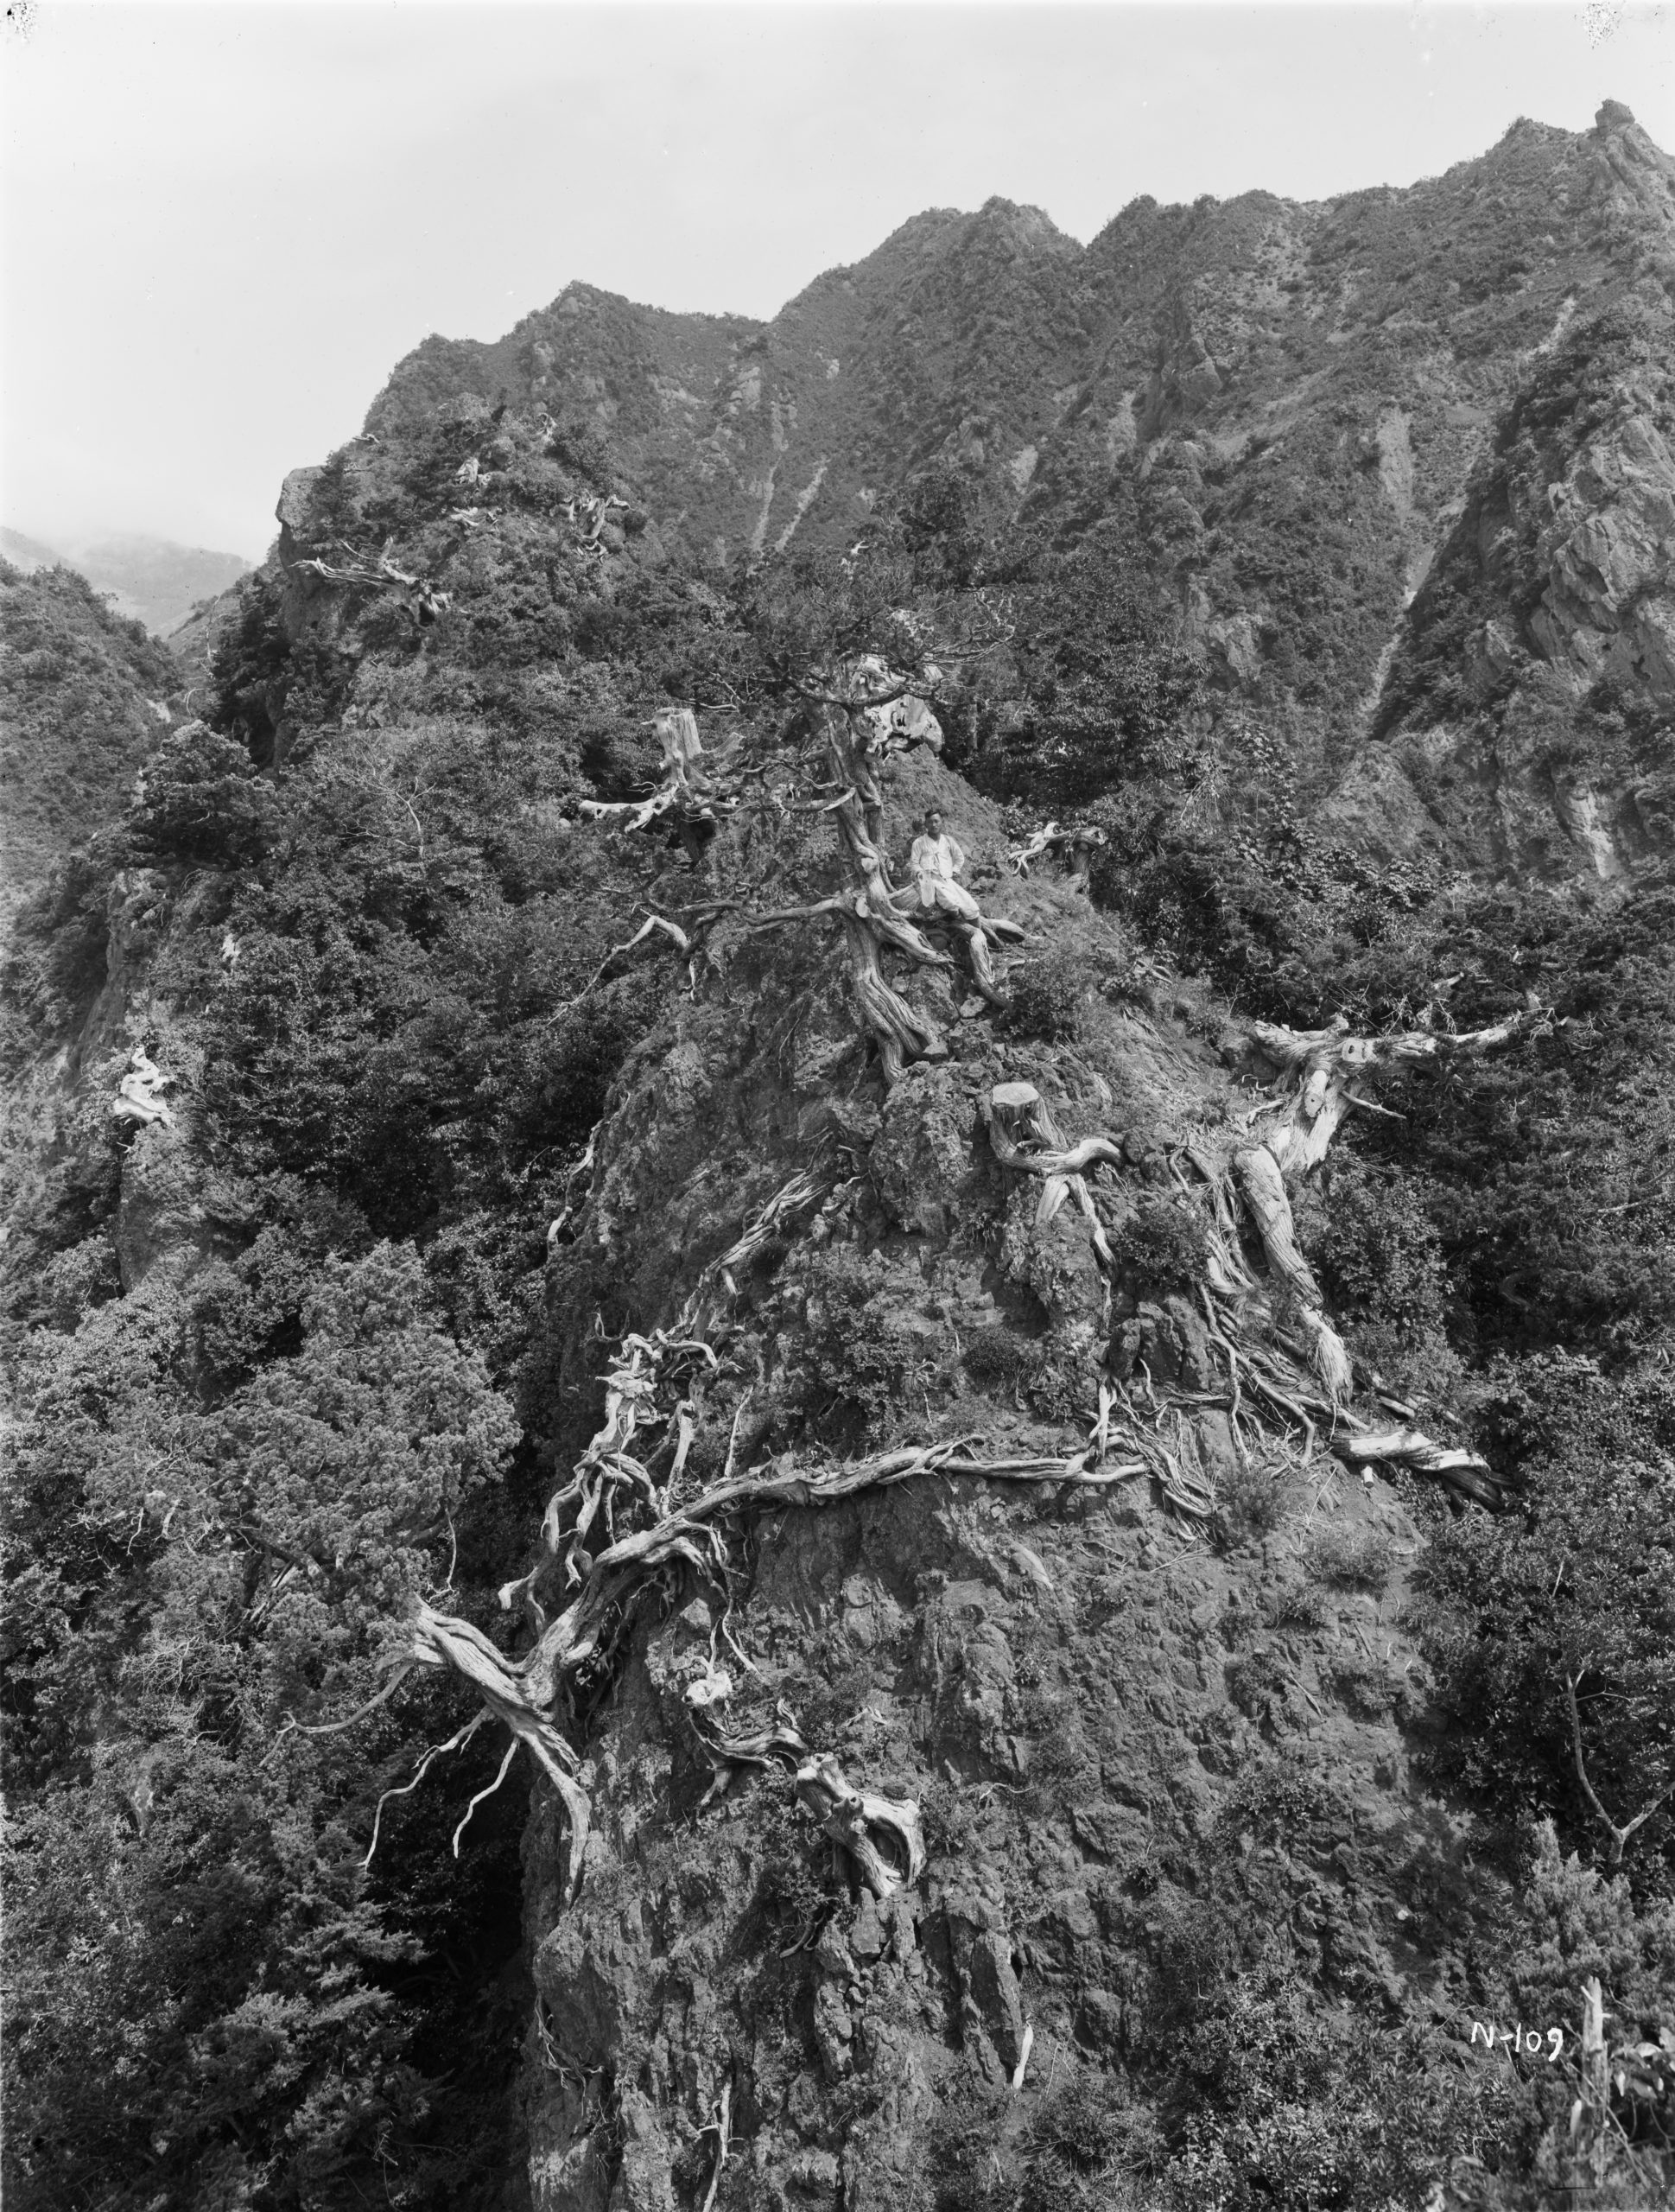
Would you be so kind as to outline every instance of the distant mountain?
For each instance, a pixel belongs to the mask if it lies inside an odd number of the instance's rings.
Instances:
[[[112,600],[115,611],[164,637],[184,621],[196,605],[225,591],[250,570],[251,564],[237,556],[182,545],[148,535],[129,534],[58,548],[5,528],[0,531],[0,553],[25,574],[55,564],[72,567]]]
[[[62,565],[73,565],[64,554],[43,542],[9,528],[0,528],[0,556],[24,575],[31,575],[38,569]]]

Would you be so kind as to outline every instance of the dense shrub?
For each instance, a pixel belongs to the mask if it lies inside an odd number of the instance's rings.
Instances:
[[[1497,1525],[1475,1516],[1437,1535],[1417,1578],[1424,1646],[1454,1725],[1437,1752],[1442,1769],[1509,1818],[1543,1813],[1591,1859],[1609,1857],[1609,1837],[1582,1792],[1575,1768],[1569,1684],[1574,1688],[1589,1778],[1613,1819],[1623,1825],[1675,1782],[1675,1394],[1662,1368],[1615,1382],[1575,1355],[1544,1355],[1502,1368],[1483,1412],[1498,1464],[1520,1478],[1514,1510]],[[1663,1802],[1631,1847],[1642,1878],[1666,1887],[1675,1869],[1675,1810]]]
[[[1017,625],[1012,644],[1022,696],[1004,737],[983,754],[972,772],[980,789],[1046,809],[1081,806],[1120,785],[1191,790],[1208,766],[1193,717],[1202,694],[1202,665],[1180,645],[1144,571],[1135,568],[1116,529],[1102,527],[1068,552],[1025,554],[1018,563],[1025,580],[1016,588]]]
[[[1009,1001],[999,1025],[1011,1033],[1051,1042],[1073,1041],[1081,1033],[1088,983],[1084,964],[1073,952],[1039,956],[1012,966],[1006,981]]]
[[[1202,1221],[1178,1205],[1161,1198],[1145,1198],[1123,1221],[1113,1242],[1120,1266],[1157,1290],[1188,1290],[1203,1279],[1209,1258],[1208,1239]]]
[[[916,1317],[901,1311],[860,1257],[845,1252],[833,1255],[811,1273],[809,1297],[809,1330],[803,1397],[806,1415],[822,1423],[834,1414],[853,1421],[868,1435],[880,1434],[899,1408],[914,1406],[940,1371],[936,1332]]]

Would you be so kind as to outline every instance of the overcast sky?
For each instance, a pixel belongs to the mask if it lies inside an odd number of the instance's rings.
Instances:
[[[492,339],[577,278],[663,307],[770,315],[822,269],[857,259],[923,207],[974,207],[993,194],[1037,204],[1084,241],[1137,194],[1177,201],[1259,186],[1305,199],[1433,174],[1487,149],[1520,114],[1580,130],[1605,96],[1626,100],[1660,144],[1675,147],[1675,11],[1593,0],[1591,4],[1259,6],[633,6],[74,5],[43,0],[0,47],[4,264],[0,521],[64,544],[108,530],[140,530],[260,557],[282,476],[351,435],[395,362],[428,332]]]

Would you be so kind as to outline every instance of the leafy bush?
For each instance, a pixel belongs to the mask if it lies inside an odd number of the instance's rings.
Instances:
[[[81,575],[67,568],[43,569],[26,576],[0,560],[0,607],[8,649],[0,659],[0,810],[4,819],[7,889],[13,899],[40,883],[71,849],[121,815],[138,769],[163,733],[151,703],[178,702],[181,672],[168,651],[135,623],[117,618]]]
[[[1231,2206],[1269,2204],[1335,2212],[1385,2212],[1392,2203],[1418,2206],[1445,2169],[1460,2126],[1458,2094],[1429,2075],[1418,2033],[1388,2033],[1349,2012],[1336,2014],[1292,1981],[1259,1972],[1237,1975],[1199,2005],[1190,2032],[1176,2044],[1175,2115],[1165,2176],[1169,2201],[1182,2212],[1223,2212]]]
[[[938,1373],[935,1332],[896,1306],[863,1261],[846,1253],[828,1255],[811,1274],[809,1302],[810,1326],[803,1401],[809,1417],[823,1421],[834,1414],[855,1421],[866,1435],[879,1435],[901,1408],[915,1404]]]
[[[1003,743],[982,755],[973,773],[980,789],[1047,809],[1082,805],[1120,783],[1191,789],[1207,765],[1191,721],[1204,687],[1201,664],[1178,644],[1144,572],[1131,559],[1120,531],[1104,526],[1064,553],[1026,552],[1013,646],[1023,691],[1022,710]]]
[[[1605,1855],[1608,1840],[1576,1777],[1569,1685],[1573,1685],[1589,1781],[1613,1818],[1623,1824],[1675,1782],[1675,1389],[1661,1367],[1613,1382],[1576,1355],[1548,1355],[1504,1366],[1484,1408],[1488,1441],[1520,1484],[1511,1510],[1493,1526],[1476,1516],[1435,1534],[1416,1577],[1417,1614],[1439,1699],[1454,1721],[1437,1755],[1443,1770],[1508,1817],[1545,1815],[1590,1858]],[[1667,1889],[1675,1876],[1675,1814],[1665,1801],[1631,1846],[1644,1878]]]
[[[1074,1041],[1081,1033],[1088,986],[1083,963],[1072,952],[1039,956],[1012,967],[1007,977],[1008,1002],[999,1025],[1011,1034],[1034,1037],[1050,1042]]]
[[[194,721],[173,735],[146,763],[143,795],[132,816],[132,831],[155,857],[243,870],[262,859],[276,833],[276,815],[271,787],[257,780],[245,749],[213,732],[206,722]]]
[[[977,1331],[965,1342],[964,1363],[969,1375],[979,1383],[1010,1391],[1033,1376],[1039,1366],[1040,1347],[1035,1340],[1025,1338],[1001,1325]]]
[[[428,1713],[346,1737],[307,1738],[283,1726],[287,1714],[331,1718],[363,1702],[374,1685],[390,1626],[446,1560],[449,1525],[502,1471],[512,1426],[478,1362],[435,1328],[415,1255],[383,1246],[355,1263],[326,1260],[301,1300],[300,1344],[211,1409],[183,1408],[168,1389],[180,1316],[121,1300],[98,1306],[35,1380],[29,1417],[17,1433],[6,1656],[14,1693],[7,1769],[16,1820],[9,1881],[13,1984],[6,2018],[15,2146],[26,2181],[110,2198],[114,2177],[136,2176],[138,2202],[224,2174],[229,2189],[295,2190],[312,2164],[364,2159],[379,2136],[410,2144],[427,2097],[410,2056],[416,2020],[387,1984],[421,1949],[411,1922],[360,1866],[378,1790],[422,1749]]]
[[[1172,1202],[1147,1197],[1124,1220],[1112,1242],[1120,1266],[1148,1285],[1161,1290],[1189,1290],[1203,1280],[1209,1260],[1209,1239],[1199,1218]]]
[[[1029,2139],[1031,2152],[1019,2202],[1019,2212],[1097,2212],[1118,2201],[1125,2181],[1152,2181],[1164,2162],[1165,2146],[1155,2113],[1145,2105],[1134,2102],[1121,2080],[1082,2067],[1041,2107],[1031,2123]]]
[[[1386,1325],[1411,1344],[1443,1332],[1450,1287],[1441,1236],[1410,1181],[1370,1175],[1355,1154],[1344,1151],[1332,1163],[1322,1225],[1310,1244],[1334,1311],[1348,1321]]]
[[[1390,1537],[1377,1530],[1335,1526],[1322,1528],[1310,1537],[1302,1554],[1306,1571],[1318,1580],[1346,1587],[1376,1592],[1385,1588],[1396,1563],[1396,1548]]]
[[[1280,1528],[1298,1503],[1300,1486],[1290,1460],[1252,1459],[1248,1463],[1242,1460],[1220,1475],[1217,1485],[1217,1512],[1222,1540],[1232,1546],[1260,1541]]]

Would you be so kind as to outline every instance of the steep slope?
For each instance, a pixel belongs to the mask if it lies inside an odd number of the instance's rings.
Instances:
[[[397,369],[367,416],[367,430],[382,435],[470,392],[581,419],[608,436],[619,464],[640,485],[664,524],[721,559],[744,547],[759,553],[799,538],[828,543],[863,522],[872,506],[969,414],[997,407],[996,435],[1009,454],[1048,419],[1043,399],[1086,339],[1070,290],[1082,252],[1038,212],[995,200],[973,217],[940,211],[915,218],[859,265],[824,275],[766,325],[736,318],[681,316],[641,308],[578,283],[492,347],[430,340]]]
[[[158,728],[180,710],[184,684],[168,656],[136,625],[112,613],[88,582],[71,569],[48,568],[29,575],[0,563],[0,714],[3,714],[4,741],[0,758],[0,922],[4,922],[71,848],[123,810],[135,772],[155,741]]]
[[[1109,707],[1059,699],[1109,801],[1080,846],[959,773],[979,687],[1027,756],[1031,607],[1083,573],[1017,561],[1032,524],[1133,550],[1116,575],[1204,647],[1220,581],[1210,419],[1239,422],[1241,336],[1207,319],[1291,224],[1274,315],[1319,365],[1247,512],[1275,630],[1243,673],[1223,654],[1221,729],[1336,775],[1337,685],[1379,633],[1279,559],[1354,471],[1341,557],[1394,530],[1405,448],[1365,428],[1363,336],[1334,317],[1365,222],[1411,293],[1432,277],[1377,195],[1347,209],[1135,210],[1084,254],[1024,210],[925,217],[803,302],[807,408],[746,325],[652,316],[594,296],[505,350],[421,348],[350,448],[286,480],[276,556],[214,620],[204,718],[162,724],[130,801],[30,908],[11,971],[16,1082],[36,1122],[0,1256],[16,1428],[8,1476],[9,2191],[19,2204],[536,2206],[542,2212],[1043,2212],[1307,2205],[1328,2212],[1538,2212],[1561,2196],[1657,2202],[1675,2159],[1675,1391],[1669,1382],[1675,906],[1653,838],[1598,904],[1558,889],[1440,899],[1282,828],[1126,832],[1180,807],[1169,661],[1124,631],[1159,745],[1134,758]],[[1559,617],[1628,691],[1654,675],[1646,594],[1586,602],[1547,483],[1621,486],[1663,370],[1628,308],[1614,350],[1484,369],[1519,435],[1447,494],[1448,400],[1413,438],[1416,515],[1467,502],[1391,658],[1374,745],[1443,711],[1472,743],[1473,636],[1509,595],[1557,663]],[[814,423],[875,505],[923,460],[970,472],[1001,581],[949,585],[945,552],[830,531],[844,557],[720,573],[713,539],[774,543],[777,464]],[[1240,865],[1291,900],[1297,966],[1266,971],[1262,1021],[1171,959],[1190,901],[1213,972],[1248,917],[1210,895]],[[1524,127],[1487,162],[1527,194],[1572,174],[1583,238],[1626,122],[1580,141]],[[1109,264],[1138,303],[1077,411],[1082,272]],[[1488,286],[1456,310],[1501,340],[1547,312]],[[559,402],[606,346],[610,423]],[[1470,222],[1476,166],[1431,189],[1446,237]],[[915,880],[933,814],[962,849],[952,877]],[[1012,635],[964,665],[965,631],[999,607]],[[1621,283],[1614,221],[1596,289]]]

